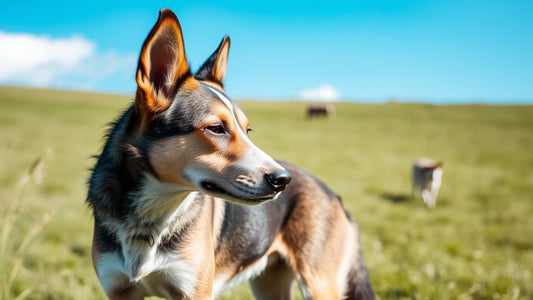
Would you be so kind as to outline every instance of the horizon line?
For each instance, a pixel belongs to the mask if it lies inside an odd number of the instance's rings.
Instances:
[[[237,96],[239,97],[231,97],[237,101],[277,102],[296,102],[319,103],[347,103],[370,104],[418,104],[441,105],[482,105],[505,106],[528,106],[533,105],[533,97],[530,99],[487,99],[476,98],[450,99],[426,98],[426,99],[414,97],[410,98],[397,97],[379,98],[380,99],[363,97],[359,98],[341,98],[334,100],[306,99],[294,97],[278,97],[266,98],[258,96]],[[135,91],[128,93],[116,91],[83,89],[52,87],[40,87],[36,86],[0,84],[0,88],[12,88],[32,90],[39,90],[65,92],[72,92],[118,96],[135,98]]]

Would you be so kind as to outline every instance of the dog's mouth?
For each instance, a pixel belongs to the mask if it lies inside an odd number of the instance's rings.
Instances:
[[[214,182],[210,181],[202,181],[200,185],[206,192],[211,193],[226,199],[230,201],[238,202],[246,204],[257,204],[275,198],[278,193],[274,193],[267,195],[252,195],[250,192],[242,190],[248,194],[247,196],[237,195],[231,192],[224,188],[220,185]]]

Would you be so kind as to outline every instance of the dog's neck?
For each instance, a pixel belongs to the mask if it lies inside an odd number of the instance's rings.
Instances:
[[[147,174],[138,191],[132,192],[127,196],[136,199],[134,205],[125,220],[112,219],[104,221],[105,226],[116,236],[121,246],[124,263],[124,270],[131,280],[138,280],[156,269],[158,263],[153,261],[158,251],[165,251],[164,246],[165,241],[172,238],[171,233],[180,232],[192,221],[196,218],[200,211],[202,203],[196,199],[199,194],[174,184],[164,183]]]

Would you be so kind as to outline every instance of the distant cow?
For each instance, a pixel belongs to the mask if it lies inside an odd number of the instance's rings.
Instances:
[[[429,159],[423,158],[415,161],[413,168],[413,191],[412,189],[413,198],[421,196],[426,205],[431,208],[435,207],[436,203],[436,198],[441,185],[442,173],[442,162],[436,163]]]
[[[335,114],[335,106],[332,104],[312,104],[308,106],[307,112],[307,116],[308,118],[319,117],[333,117]]]

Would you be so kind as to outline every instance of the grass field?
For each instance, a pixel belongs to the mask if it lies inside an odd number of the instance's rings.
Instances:
[[[304,117],[306,104],[302,102],[263,102],[239,101],[240,105],[247,114],[254,131],[250,134],[255,143],[274,157],[295,163],[313,172],[342,196],[345,205],[359,225],[366,262],[375,291],[381,299],[533,299],[533,106],[486,106],[482,105],[444,106],[394,103],[379,105],[338,103],[336,118],[309,120]],[[92,227],[91,213],[84,203],[88,170],[94,162],[90,157],[98,152],[107,123],[129,104],[130,98],[119,96],[0,87],[0,268],[0,299],[104,299],[95,275],[90,258]],[[443,184],[435,209],[427,209],[421,202],[410,199],[410,166],[417,157],[430,157],[444,162]],[[243,284],[232,294],[223,295],[224,299],[250,299],[250,290]],[[42,163],[33,164],[41,156]]]

